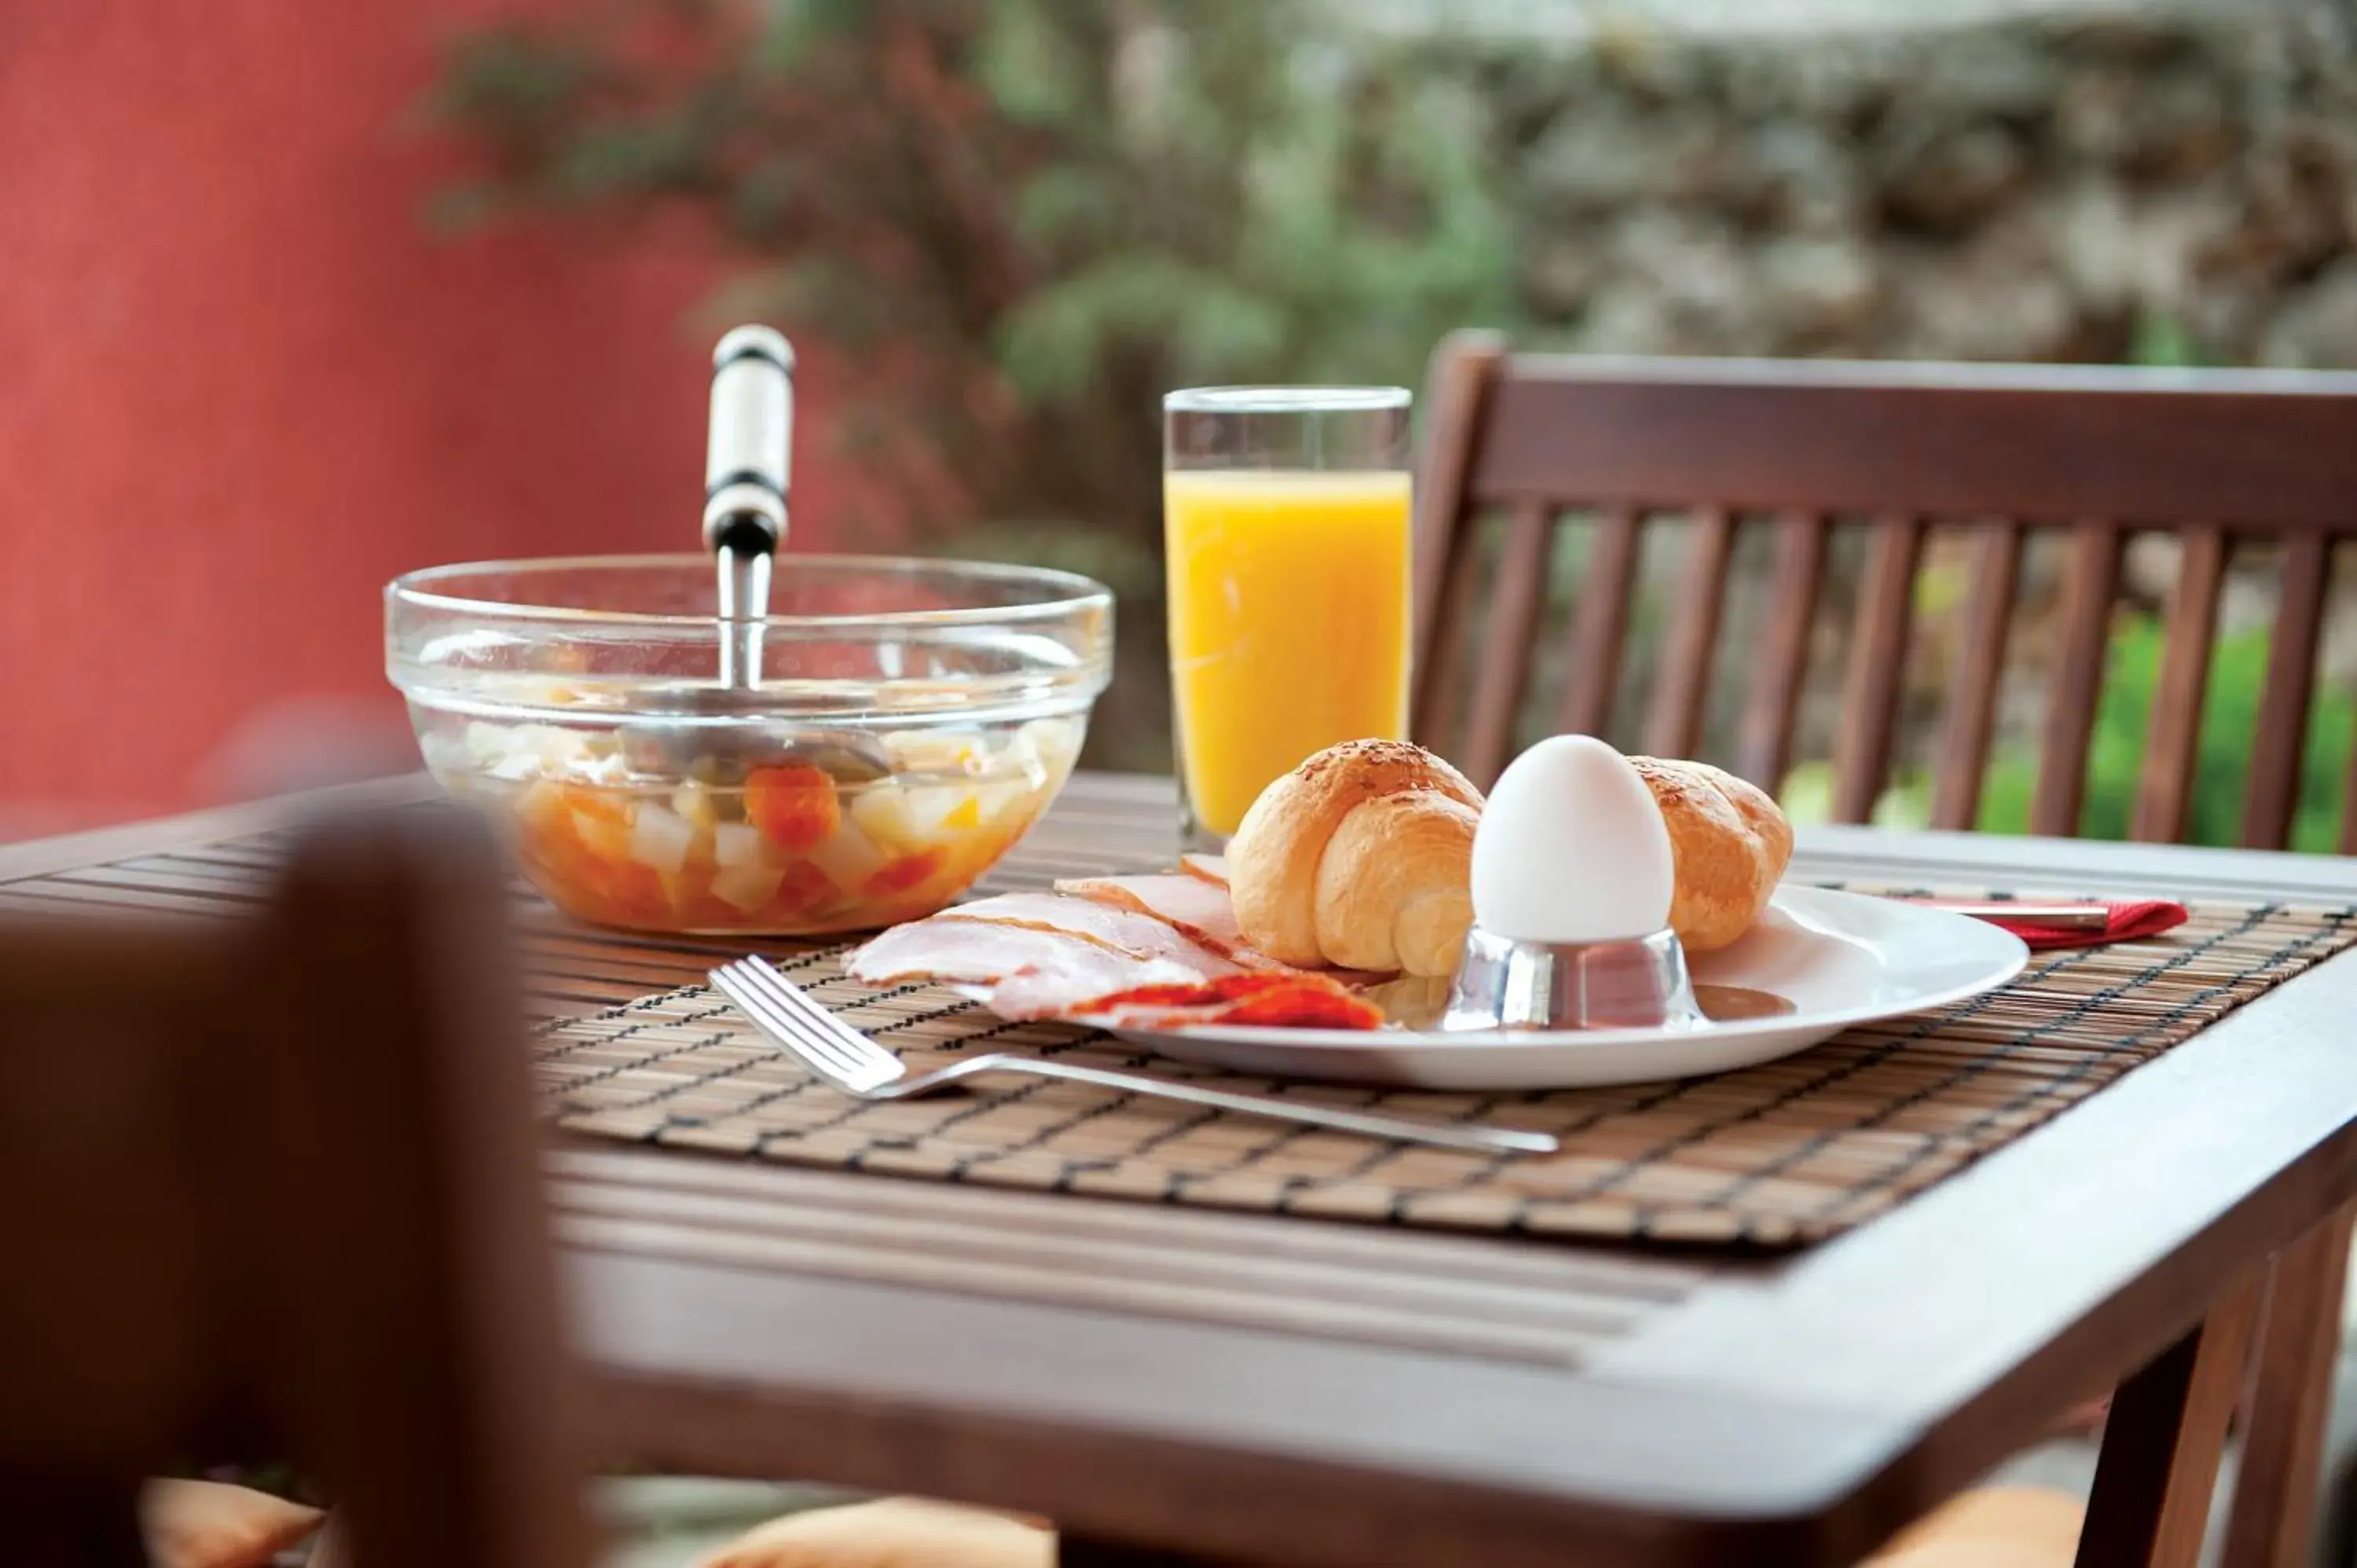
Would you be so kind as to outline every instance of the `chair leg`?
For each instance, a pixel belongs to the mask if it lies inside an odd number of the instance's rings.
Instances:
[[[2266,1274],[2258,1270],[2233,1288],[2204,1321],[2121,1385],[2113,1403],[2075,1561],[2080,1568],[2193,1568],[2200,1554],[2220,1459],[2240,1391]]]
[[[2331,1216],[2276,1256],[2272,1267],[2240,1467],[2222,1563],[2223,1568],[2308,1568],[2317,1519],[2321,1458],[2336,1370],[2352,1223],[2357,1221],[2357,1205]]]

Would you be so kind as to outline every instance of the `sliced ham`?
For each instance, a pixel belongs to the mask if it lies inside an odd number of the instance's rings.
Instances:
[[[1154,917],[1064,894],[1009,894],[976,901],[884,932],[847,956],[846,972],[864,983],[881,985],[930,980],[991,987],[987,1004],[1009,1020],[1059,1016],[1092,999],[1145,985],[1196,983],[1240,972],[1242,966]]]
[[[1223,856],[1188,852],[1180,856],[1180,869],[1185,874],[1226,888],[1229,885],[1226,863]]]
[[[848,955],[845,969],[854,978],[874,986],[931,981],[981,987],[990,1010],[1009,1020],[1071,1018],[1090,1022],[1295,1021],[1286,1003],[1266,1019],[1234,1017],[1239,1008],[1252,1010],[1243,993],[1184,997],[1124,995],[1146,987],[1201,987],[1211,982],[1254,988],[1287,985],[1289,976],[1312,993],[1298,1022],[1365,1028],[1367,1021],[1335,1019],[1333,997],[1345,993],[1340,982],[1366,979],[1332,971],[1312,975],[1277,964],[1243,942],[1225,888],[1196,875],[1103,877],[1060,885],[1058,892],[1006,894],[978,900],[885,931]],[[1373,1008],[1354,1003],[1368,1019],[1381,1016]]]
[[[1188,938],[1248,968],[1274,967],[1275,962],[1251,948],[1241,933],[1231,899],[1224,886],[1191,874],[1169,873],[1059,881],[1056,891],[1148,916],[1168,924]]]
[[[1092,972],[1070,970],[1050,964],[1017,971],[989,988],[983,1001],[993,1013],[1012,1022],[1055,1018],[1099,1023],[1107,1022],[1091,1010],[1099,998],[1154,985],[1199,983],[1181,966],[1157,960],[1136,965],[1136,973],[1152,973],[1155,977],[1109,987],[1097,983]]]
[[[932,921],[1006,926],[1067,935],[1139,960],[1164,960],[1182,964],[1207,977],[1247,967],[1225,956],[1217,945],[1199,941],[1187,930],[1147,911],[1059,892],[1003,894],[954,907],[929,918]]]
[[[1383,1026],[1383,1010],[1328,974],[1280,970],[1251,972],[1189,985],[1151,985],[1098,997],[1067,1012],[1067,1015],[1107,1026],[1166,1029],[1213,1024],[1365,1030]]]
[[[1193,940],[1221,953],[1245,969],[1321,973],[1349,986],[1364,986],[1387,978],[1384,974],[1320,966],[1310,972],[1286,965],[1254,948],[1242,935],[1226,886],[1195,871],[1058,881],[1056,890],[1151,916],[1165,921]],[[1216,857],[1198,857],[1221,865]]]
[[[1137,957],[1070,934],[1020,926],[945,919],[938,916],[888,929],[851,953],[845,960],[846,973],[866,983],[881,986],[927,981],[989,986],[1017,973],[1031,973],[1077,1002],[1141,985],[1198,982],[1206,977],[1201,970],[1174,961]]]

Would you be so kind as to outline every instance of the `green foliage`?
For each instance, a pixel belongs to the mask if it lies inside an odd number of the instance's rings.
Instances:
[[[2128,363],[2153,368],[2181,369],[2199,367],[2206,361],[2189,326],[2179,317],[2149,309],[2137,317],[2127,357]]]
[[[2248,745],[2256,729],[2267,656],[2268,628],[2256,627],[2221,638],[2214,650],[2197,750],[2188,843],[2227,846],[2236,843],[2249,765]],[[2125,839],[2128,834],[2162,648],[2160,625],[2148,615],[2116,619],[2091,749],[2081,832],[2089,838]],[[2330,851],[2339,825],[2339,785],[2357,729],[2357,701],[2345,687],[2326,686],[2313,710],[2291,843],[2294,850]],[[1996,759],[1986,782],[1978,825],[1987,832],[2027,832],[2036,770],[2034,757],[2018,747]]]
[[[2120,841],[2129,834],[2162,653],[2161,625],[2150,615],[2134,614],[2115,618],[2090,748],[2080,836]],[[2256,732],[2267,659],[2268,628],[2262,625],[2221,637],[2214,649],[2200,730],[2186,842],[2227,847],[2237,843],[2249,766],[2248,738]],[[2357,695],[2344,686],[2326,684],[2314,703],[2291,839],[2293,850],[2329,853],[2336,843],[2341,777],[2357,736]],[[1976,826],[1983,832],[2028,833],[2038,768],[2035,747],[2023,740],[2001,745],[1986,775]],[[1798,820],[1823,820],[1830,808],[1830,769],[1821,763],[1795,769],[1783,789],[1783,803]],[[1931,787],[1928,778],[1918,771],[1904,779],[1878,804],[1875,820],[1888,826],[1920,826],[1928,821]]]
[[[906,525],[962,525],[976,517],[1044,517],[1146,537],[1157,515],[1158,394],[1175,385],[1251,380],[1413,380],[1440,331],[1515,317],[1512,228],[1474,101],[1376,47],[1331,48],[1323,9],[1299,0],[1204,7],[1169,0],[1114,8],[1088,0],[777,0],[755,11],[625,1],[619,23],[557,29],[511,25],[473,36],[455,52],[434,107],[479,153],[477,177],[445,199],[445,213],[479,220],[522,211],[694,207],[759,267],[759,286],[732,288],[732,304],[760,306],[789,332],[858,353],[861,408],[827,414],[866,418],[872,471]],[[963,507],[946,514],[938,504],[941,473],[953,474]]]
[[[1363,41],[1339,48],[1315,0],[1203,5],[1171,0],[772,0],[750,8],[692,0],[624,0],[597,25],[502,26],[462,40],[431,106],[476,152],[475,177],[438,201],[446,223],[519,215],[690,209],[751,263],[725,303],[857,365],[842,397],[805,426],[842,444],[864,511],[833,519],[838,537],[921,542],[990,519],[1038,519],[1035,542],[1061,528],[1113,536],[1108,560],[1150,555],[1159,528],[1158,398],[1178,385],[1262,381],[1413,382],[1437,337],[1458,325],[1518,325],[1513,227],[1479,103],[1457,82]],[[1116,760],[1155,764],[1167,736],[1160,671],[1127,671],[1111,701]],[[1158,582],[1148,579],[1122,606],[1131,627],[1159,624]]]

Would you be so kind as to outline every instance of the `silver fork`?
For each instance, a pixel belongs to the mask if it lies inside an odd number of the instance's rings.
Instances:
[[[1553,1153],[1558,1140],[1545,1133],[1426,1122],[1369,1113],[1308,1102],[1238,1093],[1029,1056],[996,1052],[965,1059],[931,1072],[913,1075],[897,1056],[836,1018],[763,960],[749,956],[710,971],[710,979],[763,1033],[841,1091],[864,1100],[890,1101],[922,1094],[979,1074],[1008,1071],[1075,1081],[1264,1117],[1298,1122],[1392,1141],[1413,1142],[1487,1153]]]

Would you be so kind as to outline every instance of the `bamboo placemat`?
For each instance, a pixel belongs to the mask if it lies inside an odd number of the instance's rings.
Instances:
[[[837,947],[780,959],[780,966],[837,1013],[924,1068],[972,1052],[1015,1048],[1176,1077],[1214,1077],[1248,1090],[1557,1133],[1566,1145],[1556,1156],[1504,1158],[1392,1144],[1070,1083],[1013,1078],[915,1101],[868,1105],[817,1084],[702,986],[665,991],[538,1029],[539,1070],[550,1116],[576,1133],[898,1176],[1446,1229],[1783,1247],[1826,1238],[1872,1218],[2015,1138],[2357,939],[2357,909],[2203,903],[2185,926],[2156,940],[2040,954],[2013,983],[1959,1005],[1855,1029],[1791,1058],[1711,1078],[1609,1089],[1476,1094],[1274,1083],[1155,1058],[1098,1032],[1056,1024],[1011,1025],[936,985],[875,991],[842,977]]]

